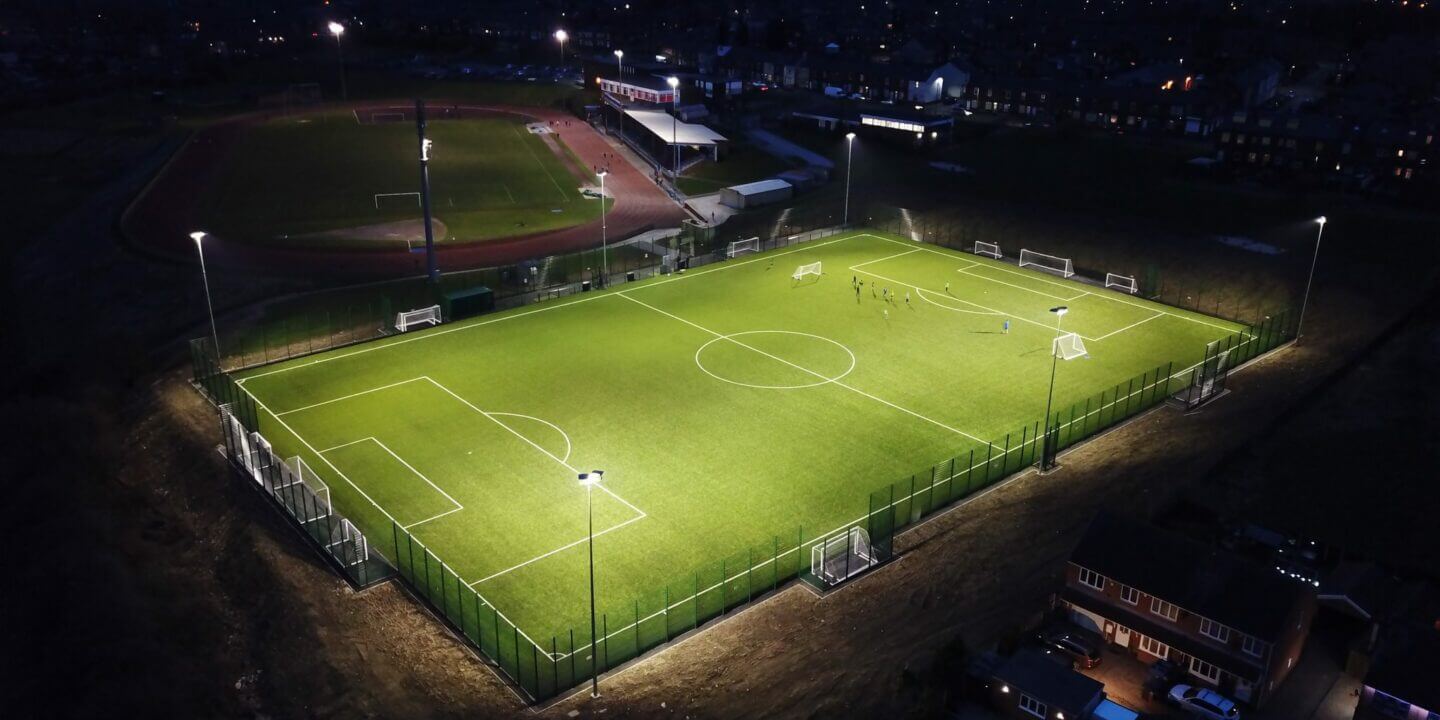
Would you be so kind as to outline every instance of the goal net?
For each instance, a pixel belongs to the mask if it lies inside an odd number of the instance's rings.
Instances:
[[[413,200],[417,209],[421,206],[421,196],[419,192],[399,192],[395,193],[378,193],[373,196],[374,204],[376,209],[387,209],[406,208],[410,207],[409,203]]]
[[[812,547],[812,564],[811,571],[814,576],[828,585],[836,585],[877,564],[867,531],[860,527],[853,527],[846,533],[828,538]]]
[[[422,323],[427,323],[432,326],[437,325],[442,322],[440,305],[435,305],[425,308],[401,312],[396,315],[395,328],[401,332],[406,332],[411,328]]]
[[[1115,289],[1132,294],[1137,293],[1138,287],[1135,278],[1111,273],[1106,273],[1105,286],[1108,288]]]
[[[727,257],[733,258],[743,253],[750,252],[758,252],[759,248],[759,236],[730,242],[727,249]]]
[[[1073,265],[1070,259],[1022,249],[1020,254],[1019,267],[1035,267],[1068,278],[1074,275]]]
[[[820,276],[822,273],[822,262],[815,262],[798,266],[792,276],[794,280],[802,280],[808,275]]]
[[[1067,361],[1079,357],[1089,355],[1080,336],[1074,333],[1067,333],[1053,340],[1053,354]]]
[[[974,254],[988,256],[1000,260],[1003,256],[998,244],[976,241],[972,251]]]

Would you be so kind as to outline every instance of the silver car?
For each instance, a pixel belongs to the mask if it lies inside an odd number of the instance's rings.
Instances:
[[[1168,695],[1169,699],[1191,715],[1212,720],[1239,720],[1240,712],[1235,702],[1212,690],[1189,685],[1181,684],[1172,688]]]

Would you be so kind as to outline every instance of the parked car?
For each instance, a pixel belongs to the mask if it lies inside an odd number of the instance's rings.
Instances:
[[[1212,690],[1189,685],[1181,684],[1172,688],[1168,696],[1169,700],[1191,715],[1210,720],[1239,720],[1240,712],[1235,702]]]
[[[1101,655],[1098,643],[1076,629],[1062,625],[1046,629],[1037,634],[1037,640],[1047,651],[1056,652],[1069,658],[1074,666],[1082,668],[1093,668],[1101,663]]]

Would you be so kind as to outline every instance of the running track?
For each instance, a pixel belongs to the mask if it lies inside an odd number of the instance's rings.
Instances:
[[[279,116],[276,110],[240,115],[200,130],[185,144],[124,213],[120,225],[128,242],[142,252],[191,262],[195,251],[188,234],[200,221],[198,203],[215,184],[218,171],[245,125]],[[424,256],[399,250],[311,250],[268,247],[216,237],[205,241],[206,262],[233,268],[280,274],[315,274],[356,279],[405,276],[424,272]],[[600,220],[591,222],[565,229],[473,243],[443,245],[436,251],[441,271],[497,266],[600,246]],[[605,222],[611,241],[653,228],[678,226],[687,214],[649,178],[625,161],[611,161],[605,187],[615,200]],[[597,130],[569,113],[551,108],[484,105],[427,99],[427,106],[433,117],[443,117],[444,108],[514,114],[530,122],[560,121],[552,128],[583,164],[595,167],[607,165],[603,155],[613,149]],[[397,100],[316,107],[320,110],[352,109],[360,112],[397,109],[413,110],[413,104]]]

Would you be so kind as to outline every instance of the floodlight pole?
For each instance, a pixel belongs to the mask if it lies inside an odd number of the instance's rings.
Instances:
[[[439,280],[438,266],[434,243],[430,196],[430,183],[428,171],[430,144],[426,137],[426,123],[423,99],[416,99],[415,104],[416,121],[420,162],[421,195],[427,264],[427,277],[432,284],[437,284]]]
[[[342,93],[342,100],[348,100],[348,94],[344,61],[342,36],[345,29],[344,26],[337,22],[330,22],[328,28],[335,38],[337,43],[337,53],[339,61],[340,81]]]
[[[1053,461],[1050,451],[1051,434],[1050,432],[1051,412],[1053,400],[1053,393],[1058,363],[1058,356],[1057,349],[1052,341],[1052,371],[1049,385],[1044,426],[1044,435],[1042,443],[1041,472],[1053,468]],[[1069,310],[1065,305],[1050,309],[1057,316],[1055,340],[1060,337],[1060,331],[1062,316]]]
[[[672,186],[678,191],[679,150],[678,145],[678,103],[679,97],[678,86],[679,82],[677,77],[671,76],[667,78],[667,83],[672,92],[672,149],[673,153]]]
[[[1324,215],[1316,219],[1319,227],[1317,233],[1312,263],[1307,280],[1302,306],[1297,323],[1295,345],[1299,345],[1302,335],[1303,321],[1309,298],[1314,274],[1318,260],[1318,255],[1323,234],[1327,221]]]
[[[601,191],[600,191],[602,231],[602,258],[601,287],[608,286],[608,249],[606,219],[607,221],[605,186],[605,178],[609,173],[605,171],[600,171],[598,175]]]
[[[202,279],[206,297],[208,314],[212,328],[212,340],[214,344],[216,362],[219,363],[220,357],[220,347],[218,341],[218,332],[213,311],[213,305],[208,284],[208,275],[206,269],[203,252],[203,239],[207,234],[201,231],[191,232],[190,236],[195,242],[202,272]]]
[[[855,133],[851,132],[846,134],[847,144],[847,154],[846,177],[844,204],[844,214],[841,227],[848,226],[848,213],[850,186],[851,164],[853,153],[853,141],[855,138]]]
[[[618,49],[613,52],[617,59],[617,83],[623,84],[623,58],[624,54],[623,50]],[[623,142],[623,121],[625,113],[622,100],[622,106],[619,113],[619,131]],[[621,96],[625,96],[622,91]]]
[[[565,30],[561,29],[555,32],[554,37],[558,41],[560,50],[560,64],[562,68],[565,66],[565,52],[564,48],[568,35]]]
[[[587,499],[588,534],[589,566],[589,580],[591,631],[592,698],[599,698],[598,679],[599,658],[596,650],[597,636],[595,591],[593,512],[593,486],[603,479],[604,471],[595,470],[589,473],[579,474],[580,482],[586,487]]]

